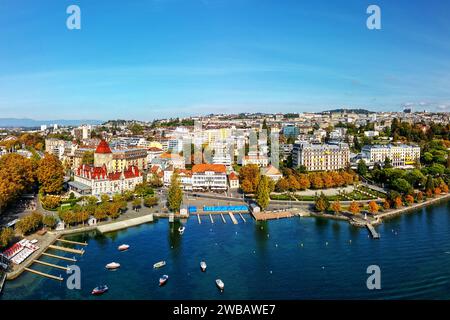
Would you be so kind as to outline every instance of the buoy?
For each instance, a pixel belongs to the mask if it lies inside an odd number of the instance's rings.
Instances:
[[[322,269],[325,269],[324,265],[323,267],[322,265]]]
[[[302,248],[304,246],[302,242],[301,244]]]
[[[270,270],[270,274],[272,274],[272,270]]]
[[[326,242],[326,246],[328,246],[328,242]]]
[[[278,247],[278,244],[274,245],[277,247]]]

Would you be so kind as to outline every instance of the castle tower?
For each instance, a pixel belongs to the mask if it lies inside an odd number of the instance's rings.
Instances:
[[[101,141],[97,147],[95,152],[94,155],[94,166],[96,167],[100,167],[104,165],[105,165],[109,173],[110,172],[112,171],[112,165],[113,155],[111,150],[108,144],[105,140],[101,140]]]

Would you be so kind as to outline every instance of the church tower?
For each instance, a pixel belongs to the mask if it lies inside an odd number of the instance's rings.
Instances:
[[[104,164],[109,172],[113,171],[112,165],[113,155],[111,150],[108,144],[105,140],[101,140],[101,141],[97,147],[95,152],[94,155],[94,166],[97,167],[102,167]]]

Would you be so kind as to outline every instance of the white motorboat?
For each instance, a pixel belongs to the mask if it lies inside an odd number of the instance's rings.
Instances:
[[[120,251],[124,251],[128,250],[130,246],[126,244],[123,244],[119,246],[118,249]]]
[[[166,265],[166,261],[160,261],[156,263],[152,266],[155,268],[160,268]]]
[[[159,285],[162,286],[166,283],[169,277],[168,275],[163,275],[159,280]]]
[[[218,288],[222,291],[224,290],[224,284],[222,280],[220,279],[216,279],[216,284]]]
[[[207,266],[205,261],[201,261],[200,266],[201,269],[204,273],[206,270]]]
[[[184,226],[180,226],[178,229],[178,230],[181,236],[184,232],[185,228]]]
[[[116,262],[112,262],[106,265],[106,267],[107,269],[112,270],[120,268],[120,264]]]

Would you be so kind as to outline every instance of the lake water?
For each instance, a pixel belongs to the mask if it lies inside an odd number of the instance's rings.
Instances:
[[[239,224],[234,226],[227,215],[225,225],[217,215],[213,225],[207,216],[202,217],[202,224],[198,224],[196,217],[189,218],[184,235],[178,234],[178,224],[170,225],[167,219],[105,235],[94,233],[72,236],[67,239],[89,242],[85,254],[75,263],[81,268],[81,290],[68,290],[65,283],[45,278],[26,272],[18,279],[7,283],[1,299],[450,299],[450,202],[445,202],[390,220],[376,228],[382,236],[379,240],[369,239],[367,230],[353,227],[346,222],[309,218],[296,218],[258,223],[246,215],[246,224],[237,216]],[[378,265],[381,269],[381,290],[368,290],[366,284],[367,276],[366,270],[369,265]],[[101,297],[90,296],[91,289],[100,284],[107,284],[111,289]],[[67,278],[63,271],[35,264],[31,268]],[[104,266],[114,260],[122,265],[117,271],[107,271]],[[158,278],[164,274],[170,275],[167,285],[158,287]],[[225,290],[221,293],[214,284],[218,277],[225,282]],[[66,262],[43,256],[42,260],[66,266]],[[167,265],[160,269],[153,269],[153,263],[166,259]],[[127,252],[119,252],[116,247],[125,242],[131,246]],[[200,272],[200,260],[205,260],[208,266],[206,272]],[[61,256],[61,252],[48,251]]]

